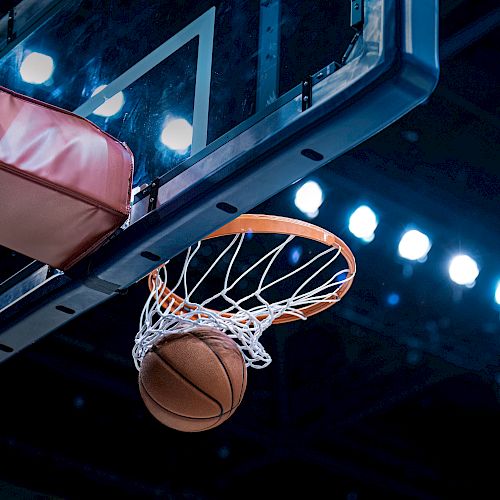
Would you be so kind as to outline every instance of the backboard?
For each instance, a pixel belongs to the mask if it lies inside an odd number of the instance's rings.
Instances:
[[[0,334],[0,343],[13,347],[11,352],[0,352],[1,360],[70,319],[131,285],[161,263],[231,220],[375,134],[428,98],[437,83],[437,0],[337,0],[333,1],[291,0],[151,1],[147,2],[46,0],[39,2],[25,0],[0,21],[0,85],[76,112],[129,145],[136,157],[131,222],[104,247],[65,275],[53,271],[51,277],[21,287],[24,296],[10,299],[0,314],[8,326]],[[30,54],[42,54],[31,69],[26,63]],[[31,326],[37,324],[37,334],[26,335]]]

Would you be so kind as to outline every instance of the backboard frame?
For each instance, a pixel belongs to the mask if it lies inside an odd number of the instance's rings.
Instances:
[[[105,246],[78,264],[66,274],[53,276],[0,311],[0,344],[9,348],[0,350],[0,362],[85,311],[125,290],[159,265],[217,229],[375,134],[427,99],[436,86],[439,74],[438,51],[438,0],[365,0],[365,23],[360,47],[354,49],[349,63],[341,69],[322,76],[314,75],[313,106],[302,112],[301,88],[295,88],[273,103],[272,110],[258,113],[202,150],[161,178],[156,211],[148,212],[148,198],[137,199],[132,208],[131,225],[115,235]]]

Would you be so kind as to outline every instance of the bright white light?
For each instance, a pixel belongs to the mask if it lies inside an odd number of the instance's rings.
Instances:
[[[451,280],[460,285],[473,285],[479,274],[479,269],[477,263],[470,257],[466,255],[458,255],[451,260],[449,268],[449,273]]]
[[[135,186],[131,191],[131,202],[132,204],[134,200],[136,195],[141,192],[141,186]]]
[[[52,58],[44,54],[36,52],[32,52],[23,59],[20,68],[20,75],[25,82],[35,84],[42,84],[50,79],[54,70],[54,62]]]
[[[410,230],[403,235],[400,241],[398,249],[400,256],[409,260],[421,260],[426,257],[431,247],[431,243],[427,235],[417,230]]]
[[[137,186],[133,188],[131,192],[133,198],[134,197],[139,193],[140,193],[141,189],[141,186]]]
[[[107,101],[93,111],[94,114],[105,117],[109,117],[115,115],[120,111],[124,104],[125,99],[123,92],[120,91],[110,98],[105,100]],[[102,91],[108,85],[100,85],[92,92],[92,97]]]
[[[495,300],[498,305],[500,305],[500,280],[497,284],[496,290],[495,293]]]
[[[295,197],[295,204],[298,209],[308,216],[312,218],[317,216],[320,208],[324,200],[323,196],[323,192],[320,186],[314,181],[308,181],[297,190]]]
[[[191,124],[183,118],[179,119],[174,119],[167,121],[161,134],[161,142],[170,149],[178,151],[186,151],[192,143],[193,132]]]
[[[354,211],[349,220],[349,231],[355,236],[368,242],[374,240],[374,233],[378,225],[378,220],[376,215],[370,207],[366,206],[360,206]]]

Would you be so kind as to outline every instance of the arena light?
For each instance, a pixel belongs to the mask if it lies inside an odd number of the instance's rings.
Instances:
[[[400,301],[400,295],[396,293],[392,293],[388,295],[387,299],[387,303],[391,306],[393,306],[393,307],[398,305]]]
[[[420,261],[425,259],[431,247],[431,243],[429,237],[425,234],[417,230],[410,230],[405,232],[401,239],[398,247],[399,255],[407,260]]]
[[[324,201],[323,192],[318,183],[314,181],[308,181],[298,189],[295,195],[295,204],[297,208],[312,219],[318,215],[320,207]]]
[[[449,267],[449,273],[451,280],[460,285],[473,286],[479,274],[479,268],[475,260],[467,255],[456,255],[451,261]]]
[[[100,106],[93,111],[93,114],[104,117],[110,117],[117,114],[122,108],[124,104],[125,100],[123,92],[120,91],[114,95],[110,98],[106,99],[105,103]],[[102,91],[108,85],[100,85],[92,92],[92,97]]]
[[[47,82],[52,76],[55,66],[52,57],[42,53],[36,52],[32,52],[25,57],[22,62],[20,68],[20,74],[23,81],[33,84],[41,84]]]
[[[295,246],[290,249],[289,256],[289,263],[292,265],[297,265],[301,258],[302,254],[302,248],[299,246]]]
[[[367,242],[372,241],[375,237],[374,233],[378,225],[378,219],[374,211],[369,206],[364,205],[357,208],[350,217],[349,222],[349,231],[355,236]]]
[[[161,142],[170,149],[181,152],[185,152],[192,143],[193,133],[192,125],[186,120],[182,118],[178,118],[176,119],[171,119],[166,122],[161,135]]]
[[[495,300],[496,304],[500,305],[500,279],[497,284],[496,290],[495,293]]]

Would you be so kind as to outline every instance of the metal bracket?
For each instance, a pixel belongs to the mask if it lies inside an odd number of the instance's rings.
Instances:
[[[112,295],[120,292],[119,288],[121,288],[117,284],[109,282],[93,276],[89,276],[82,280],[82,284],[88,288],[103,293],[107,295]]]
[[[312,105],[312,76],[307,76],[302,82],[302,111],[309,109]]]
[[[364,0],[351,0],[351,27],[357,30],[362,29],[364,22]]]
[[[15,40],[16,36],[16,34],[14,31],[14,22],[15,12],[13,7],[9,11],[8,15],[7,36],[7,42],[8,44]]]
[[[156,209],[157,205],[157,201],[159,188],[160,185],[159,178],[155,178],[152,182],[148,189],[149,190],[149,194],[148,209],[147,211],[148,213]]]
[[[348,47],[341,60],[340,66],[344,66],[347,63],[348,59],[352,52],[357,42],[361,35],[361,31],[356,31],[356,32]]]
[[[49,266],[37,261],[33,261],[11,276],[6,280],[0,283],[0,310],[10,305],[27,292],[38,286],[46,280]]]

